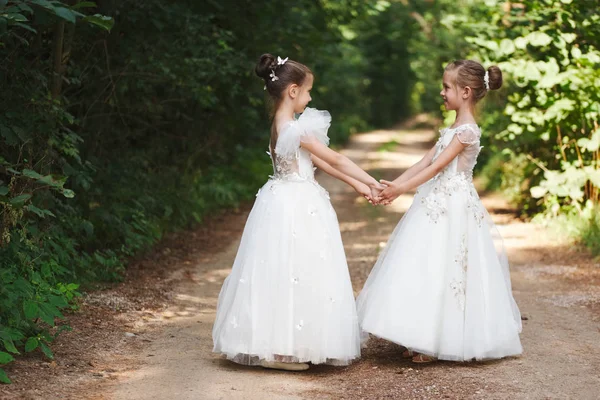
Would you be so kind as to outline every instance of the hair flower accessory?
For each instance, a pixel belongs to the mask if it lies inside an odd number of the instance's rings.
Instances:
[[[287,57],[284,59],[278,56],[277,59],[277,65],[272,67],[271,68],[271,72],[269,76],[271,79],[271,81],[275,81],[279,80],[275,73],[275,69],[283,65],[288,61],[288,57]]]
[[[484,77],[484,82],[486,89],[487,90],[489,91],[490,90],[489,77],[489,71],[486,71]]]

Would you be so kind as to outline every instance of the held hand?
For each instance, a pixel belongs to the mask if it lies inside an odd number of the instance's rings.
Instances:
[[[354,187],[355,191],[369,201],[369,203],[374,204],[374,198],[370,189],[366,184],[358,182]]]
[[[395,183],[390,181],[382,180],[380,181],[382,184],[387,186],[379,195],[376,200],[379,204],[388,205],[392,202],[403,193],[402,189]]]
[[[378,183],[377,183],[370,187],[371,204],[377,205],[381,203],[378,201],[378,197],[379,197],[382,191],[386,189],[386,186],[382,184]]]

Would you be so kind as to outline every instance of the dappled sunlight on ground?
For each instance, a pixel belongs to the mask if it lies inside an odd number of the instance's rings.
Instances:
[[[353,222],[341,222],[340,225],[340,232],[355,231],[365,227],[368,223],[368,221],[357,221]]]
[[[206,280],[208,282],[215,283],[215,282],[220,284],[230,273],[231,271],[231,267],[223,269],[219,269],[208,271],[202,275],[202,279]]]
[[[203,305],[209,305],[215,307],[216,307],[216,299],[212,298],[193,296],[192,296],[185,294],[176,294],[175,297],[176,298],[181,301],[195,303]]]
[[[390,176],[386,172],[396,171],[406,169],[421,159],[424,154],[423,149],[427,149],[431,147],[432,143],[436,136],[431,130],[407,131],[380,130],[364,134],[357,135],[352,139],[356,146],[360,146],[369,145],[369,151],[359,147],[355,148],[351,146],[342,152],[357,162],[365,169],[371,171],[376,177],[390,180],[395,178],[395,176]]]

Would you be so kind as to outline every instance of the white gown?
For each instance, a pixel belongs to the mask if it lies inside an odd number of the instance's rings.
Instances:
[[[214,352],[223,354],[229,359],[240,364],[257,365],[261,361],[308,362],[319,364],[346,365],[360,356],[360,333],[353,292],[336,214],[330,202],[328,193],[315,180],[310,153],[300,147],[301,137],[311,136],[328,145],[327,131],[332,120],[328,112],[308,108],[298,119],[287,124],[280,132],[275,150],[274,175],[260,190],[246,224],[232,271],[225,281],[219,295],[216,319],[213,328]]]
[[[365,331],[413,350],[439,359],[461,361],[491,359],[520,354],[522,349],[519,337],[521,330],[520,313],[512,295],[508,263],[499,234],[489,215],[483,206],[473,185],[472,174],[480,149],[480,130],[475,124],[469,124],[442,130],[434,160],[455,137],[469,145],[439,174],[418,188],[412,205],[396,227],[356,301],[361,328]]]

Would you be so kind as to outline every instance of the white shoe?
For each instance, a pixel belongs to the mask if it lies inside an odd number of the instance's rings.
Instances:
[[[306,363],[287,363],[275,361],[270,361],[262,360],[260,363],[261,366],[265,368],[276,369],[291,371],[303,371],[309,369],[309,365]]]

